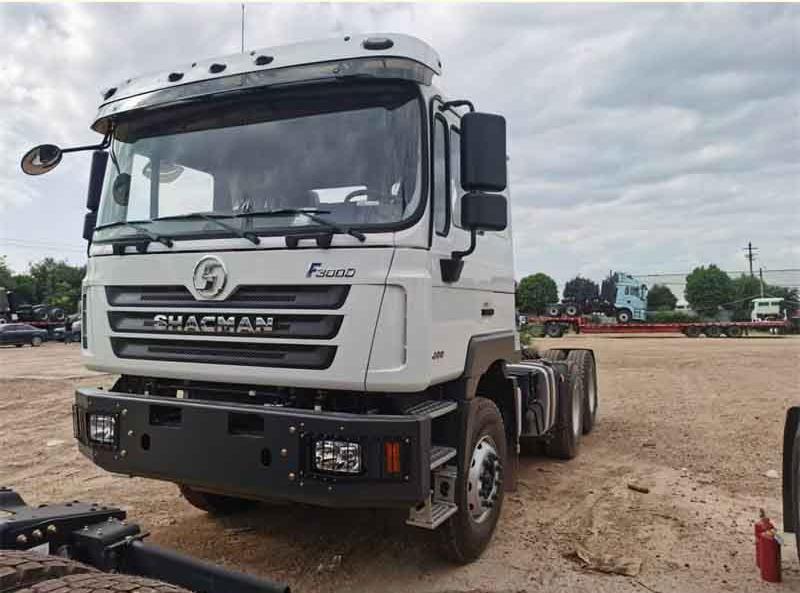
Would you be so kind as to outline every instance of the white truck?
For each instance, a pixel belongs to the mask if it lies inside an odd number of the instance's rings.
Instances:
[[[503,117],[475,111],[470,101],[447,99],[437,85],[442,63],[433,48],[405,34],[363,35],[272,48],[194,63],[122,83],[105,91],[92,128],[104,136],[100,145],[69,148],[41,144],[23,157],[22,169],[31,175],[50,171],[67,151],[94,150],[83,235],[91,243],[82,296],[82,354],[88,368],[121,375],[111,390],[78,388],[74,409],[75,435],[82,453],[110,472],[176,482],[189,502],[210,512],[229,512],[259,501],[302,502],[331,507],[407,507],[409,525],[441,531],[447,555],[460,563],[476,559],[490,541],[501,512],[504,492],[515,487],[517,461],[522,440],[541,440],[547,453],[564,459],[576,455],[581,435],[593,429],[598,401],[594,354],[587,350],[551,350],[539,359],[522,361],[515,325],[512,238],[507,212],[506,129]]]

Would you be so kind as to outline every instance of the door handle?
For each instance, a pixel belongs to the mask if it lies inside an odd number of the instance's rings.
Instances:
[[[484,318],[485,317],[493,316],[495,312],[494,308],[482,308],[481,310],[481,314]]]

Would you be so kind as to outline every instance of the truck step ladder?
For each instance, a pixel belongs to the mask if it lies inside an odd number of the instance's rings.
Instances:
[[[433,530],[438,527],[458,511],[458,507],[455,503],[455,496],[457,472],[457,468],[451,464],[437,468],[433,473],[434,483],[432,491],[423,504],[411,508],[406,524],[426,529]],[[452,457],[456,454],[454,448]]]
[[[457,402],[450,400],[427,400],[414,405],[404,411],[404,415],[428,416],[432,419],[449,413],[453,411],[457,408]]]
[[[433,445],[430,452],[430,468],[432,471],[439,467],[456,456],[456,449],[452,447],[436,445]]]

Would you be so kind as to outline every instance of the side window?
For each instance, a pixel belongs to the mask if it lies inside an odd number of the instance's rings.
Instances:
[[[438,117],[434,120],[433,139],[433,147],[432,151],[433,161],[432,189],[431,194],[433,198],[433,216],[435,233],[442,236],[447,235],[449,228],[449,193],[447,169],[447,123],[442,119]]]
[[[450,168],[451,190],[451,217],[452,223],[456,228],[461,228],[460,211],[460,199],[463,192],[460,180],[460,131],[456,128],[452,126],[450,136]]]

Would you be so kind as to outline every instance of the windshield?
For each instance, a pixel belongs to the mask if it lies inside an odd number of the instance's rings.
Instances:
[[[203,99],[176,107],[161,109],[119,122],[115,127],[111,159],[107,172],[95,240],[102,241],[138,236],[148,232],[177,239],[201,236],[233,236],[234,229],[260,234],[281,234],[300,227],[376,230],[389,230],[414,214],[420,202],[421,109],[417,87],[408,83],[323,86],[279,92],[265,92],[229,99]],[[193,214],[213,214],[223,225]],[[297,211],[306,209],[316,213],[313,217]],[[262,214],[282,210],[271,217]]]

